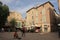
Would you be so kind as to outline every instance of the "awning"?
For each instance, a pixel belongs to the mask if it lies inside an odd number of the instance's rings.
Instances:
[[[35,27],[41,27],[39,25],[35,25]]]

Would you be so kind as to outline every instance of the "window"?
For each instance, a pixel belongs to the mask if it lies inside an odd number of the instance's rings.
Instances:
[[[36,24],[38,22],[38,18],[36,18]]]
[[[42,19],[39,20],[42,21]]]
[[[38,13],[36,13],[36,18],[38,15]]]
[[[33,15],[32,18],[33,20]]]
[[[44,30],[46,33],[48,29],[47,25],[44,25]]]
[[[46,23],[46,17],[45,12],[45,8],[43,8],[42,13],[42,22],[45,23]]]
[[[34,26],[34,21],[32,21],[32,22]]]
[[[42,14],[42,12],[39,13]]]
[[[40,32],[42,32],[42,25],[40,28]]]

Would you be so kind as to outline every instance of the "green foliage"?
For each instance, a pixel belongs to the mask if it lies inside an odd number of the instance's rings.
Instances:
[[[0,28],[4,25],[7,20],[7,18],[9,15],[9,9],[7,5],[3,5],[2,1],[1,3],[0,1]]]
[[[16,20],[13,18],[10,22],[10,23],[13,29],[14,27],[15,29],[16,24]]]
[[[2,2],[0,2],[0,5],[2,5]]]

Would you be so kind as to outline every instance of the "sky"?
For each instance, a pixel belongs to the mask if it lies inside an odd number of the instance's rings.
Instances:
[[[57,0],[0,0],[3,4],[6,4],[9,8],[10,11],[15,11],[21,13],[22,17],[25,18],[26,16],[26,11],[33,7],[38,6],[36,5],[40,5],[48,1],[49,1],[53,4],[55,9],[56,9],[56,10],[58,14],[58,5]]]

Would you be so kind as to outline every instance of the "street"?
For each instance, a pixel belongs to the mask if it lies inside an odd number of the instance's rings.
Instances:
[[[18,32],[18,36],[22,39],[14,39],[13,37],[13,33],[15,32],[0,32],[0,40],[60,40],[59,36],[58,38],[58,33],[55,32],[51,33],[39,34],[41,33],[25,33],[27,34],[23,37],[20,36],[22,35],[21,32]]]

